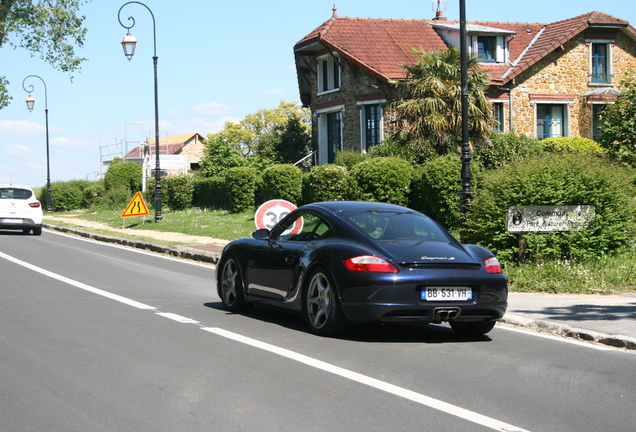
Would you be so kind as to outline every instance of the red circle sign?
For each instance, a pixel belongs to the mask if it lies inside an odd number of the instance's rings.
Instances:
[[[296,207],[293,203],[280,199],[275,199],[263,203],[257,210],[254,217],[256,228],[261,229],[266,228],[270,230],[288,214],[292,211],[296,209]],[[301,229],[302,225],[302,217],[294,224],[294,228],[299,224],[301,226],[296,229]]]

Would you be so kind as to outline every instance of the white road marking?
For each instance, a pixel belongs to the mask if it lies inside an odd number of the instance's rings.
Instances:
[[[554,341],[567,343],[572,344],[579,346],[598,350],[603,351],[607,351],[616,350],[616,348],[608,347],[606,346],[596,345],[590,342],[580,341],[578,340],[536,331],[527,330],[509,325],[505,325],[499,324],[495,327],[498,329],[516,332],[521,333],[532,336],[546,338]]]
[[[156,310],[156,308],[103,290],[91,286],[52,272],[23,261],[1,252],[0,253],[0,257],[48,277],[98,295],[120,302],[139,309],[152,310]]]
[[[480,414],[398,386],[348,370],[298,353],[244,336],[219,328],[202,327],[202,329],[215,334],[256,348],[270,352],[307,365],[342,377],[389,393],[429,407],[500,432],[508,431],[523,432],[529,431]]]
[[[199,324],[199,321],[194,320],[177,314],[171,313],[166,313],[158,312],[155,314],[181,323],[195,324]]]

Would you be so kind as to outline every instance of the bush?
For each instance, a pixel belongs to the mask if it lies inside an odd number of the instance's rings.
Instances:
[[[142,189],[142,167],[138,164],[134,162],[113,161],[104,176],[104,186],[106,191],[122,186],[127,187],[132,194]]]
[[[336,152],[334,161],[335,165],[343,166],[350,171],[352,167],[366,160],[369,156],[359,152],[347,150],[348,151],[338,151]]]
[[[518,262],[519,237],[506,231],[506,212],[509,205],[557,205],[565,203],[591,204],[596,206],[596,215],[587,227],[579,231],[540,234],[536,233],[523,234],[526,244],[526,259],[533,261],[560,259],[583,260],[617,252],[633,244],[635,204],[636,191],[633,182],[633,172],[610,164],[594,156],[586,154],[569,154],[557,155],[551,154],[513,164],[502,170],[489,172],[484,177],[481,189],[475,199],[467,222],[468,240],[491,249],[501,260]]]
[[[545,150],[551,153],[588,153],[600,155],[606,153],[599,143],[587,138],[577,137],[552,137],[539,141],[539,144],[544,147]]]
[[[227,170],[226,175],[227,194],[230,208],[231,211],[236,213],[248,210],[254,208],[255,203],[256,181],[256,169],[248,167],[235,167]]]
[[[56,182],[51,184],[51,209],[55,212],[64,212],[77,210],[84,207],[84,194],[79,184],[75,182]],[[46,201],[46,187],[42,189],[44,196],[44,204]]]
[[[103,198],[106,193],[103,179],[102,179],[86,186],[83,191],[84,199],[87,209],[99,204]]]
[[[413,168],[409,162],[400,158],[372,158],[354,166],[351,172],[352,177],[355,182],[355,192],[358,199],[365,201],[374,201],[390,203],[402,205],[407,205]]]
[[[504,133],[496,131],[491,131],[489,135],[489,142],[481,144],[474,149],[473,153],[473,157],[484,169],[498,169],[510,163],[539,155],[543,152],[543,146],[539,145],[538,141],[523,134],[518,135],[514,132],[510,132]]]
[[[396,157],[404,159],[410,162],[414,165],[419,165],[424,164],[428,161],[438,156],[437,152],[434,149],[434,144],[430,143],[420,144],[410,140],[407,135],[394,136],[392,135],[383,140],[379,145],[374,146],[369,149],[369,155],[372,157]]]
[[[426,214],[451,231],[460,229],[460,214],[458,193],[462,189],[461,174],[462,163],[459,154],[449,154],[434,159],[415,171],[412,186],[412,191],[409,198],[410,207]],[[477,163],[471,163],[471,170],[473,177],[471,184],[471,190],[476,190],[478,185],[481,171]]]
[[[333,164],[327,164],[329,165],[313,166],[305,178],[305,202],[339,201],[348,200],[351,194],[351,187],[347,167]]]
[[[303,175],[301,169],[290,164],[280,164],[269,167],[263,171],[263,197],[264,201],[275,199],[281,199],[286,200],[295,204],[299,203],[302,198]]]
[[[93,204],[92,208],[98,210],[102,210],[119,211],[123,213],[131,199],[132,195],[128,187],[121,185],[113,188],[108,191]],[[148,199],[145,199],[146,203],[148,204]]]
[[[208,178],[195,178],[193,181],[193,206],[203,209],[211,209],[220,210],[229,208],[229,201],[227,195],[225,179],[224,177],[212,177]]]
[[[180,175],[164,177],[162,181],[163,200],[169,208],[175,211],[180,211],[191,207],[193,199],[193,184],[192,177],[187,175]]]

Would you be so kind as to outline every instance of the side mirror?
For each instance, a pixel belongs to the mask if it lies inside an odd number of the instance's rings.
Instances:
[[[253,232],[252,235],[253,238],[259,240],[269,240],[270,234],[270,233],[269,229],[263,228],[264,229],[259,229]]]

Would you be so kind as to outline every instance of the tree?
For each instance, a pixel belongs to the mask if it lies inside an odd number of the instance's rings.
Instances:
[[[298,131],[295,135],[310,137],[310,114],[308,110],[293,102],[281,101],[278,107],[273,109],[262,109],[253,114],[248,115],[238,123],[227,122],[222,130],[215,135],[226,143],[237,149],[244,158],[258,155],[278,160],[278,153],[285,153],[288,149],[283,149],[285,141],[292,146],[297,146],[296,138],[291,139],[289,135],[290,131]]]
[[[40,58],[51,65],[55,69],[70,74],[79,69],[81,63],[86,59],[75,56],[74,46],[82,47],[87,30],[82,27],[85,17],[76,15],[80,6],[89,0],[0,0],[0,48],[7,44],[15,48],[23,48],[31,52],[32,57],[39,53]],[[11,98],[7,89],[8,82],[5,77],[0,76],[0,110],[10,103]]]
[[[222,175],[229,169],[246,165],[246,160],[240,154],[238,150],[230,145],[217,134],[214,135],[210,134],[205,144],[205,148],[204,155],[200,163],[201,167],[200,175],[203,177],[212,177]]]
[[[433,141],[436,152],[441,155],[446,154],[461,137],[461,101],[462,97],[461,80],[461,51],[453,47],[445,51],[429,52],[412,48],[413,53],[418,57],[414,65],[404,67],[407,73],[406,79],[394,82],[405,97],[390,104],[389,110],[396,122],[395,136],[405,135],[422,146],[426,146],[428,141]],[[479,56],[468,56],[468,75],[469,129],[473,142],[482,142],[487,140],[488,133],[496,123],[485,95],[490,79],[487,73],[478,69]]]
[[[620,82],[622,94],[618,96],[614,104],[610,104],[605,107],[601,115],[600,132],[601,130],[601,146],[605,148],[613,159],[623,164],[634,167],[636,166],[636,72],[632,70],[625,79]]]

